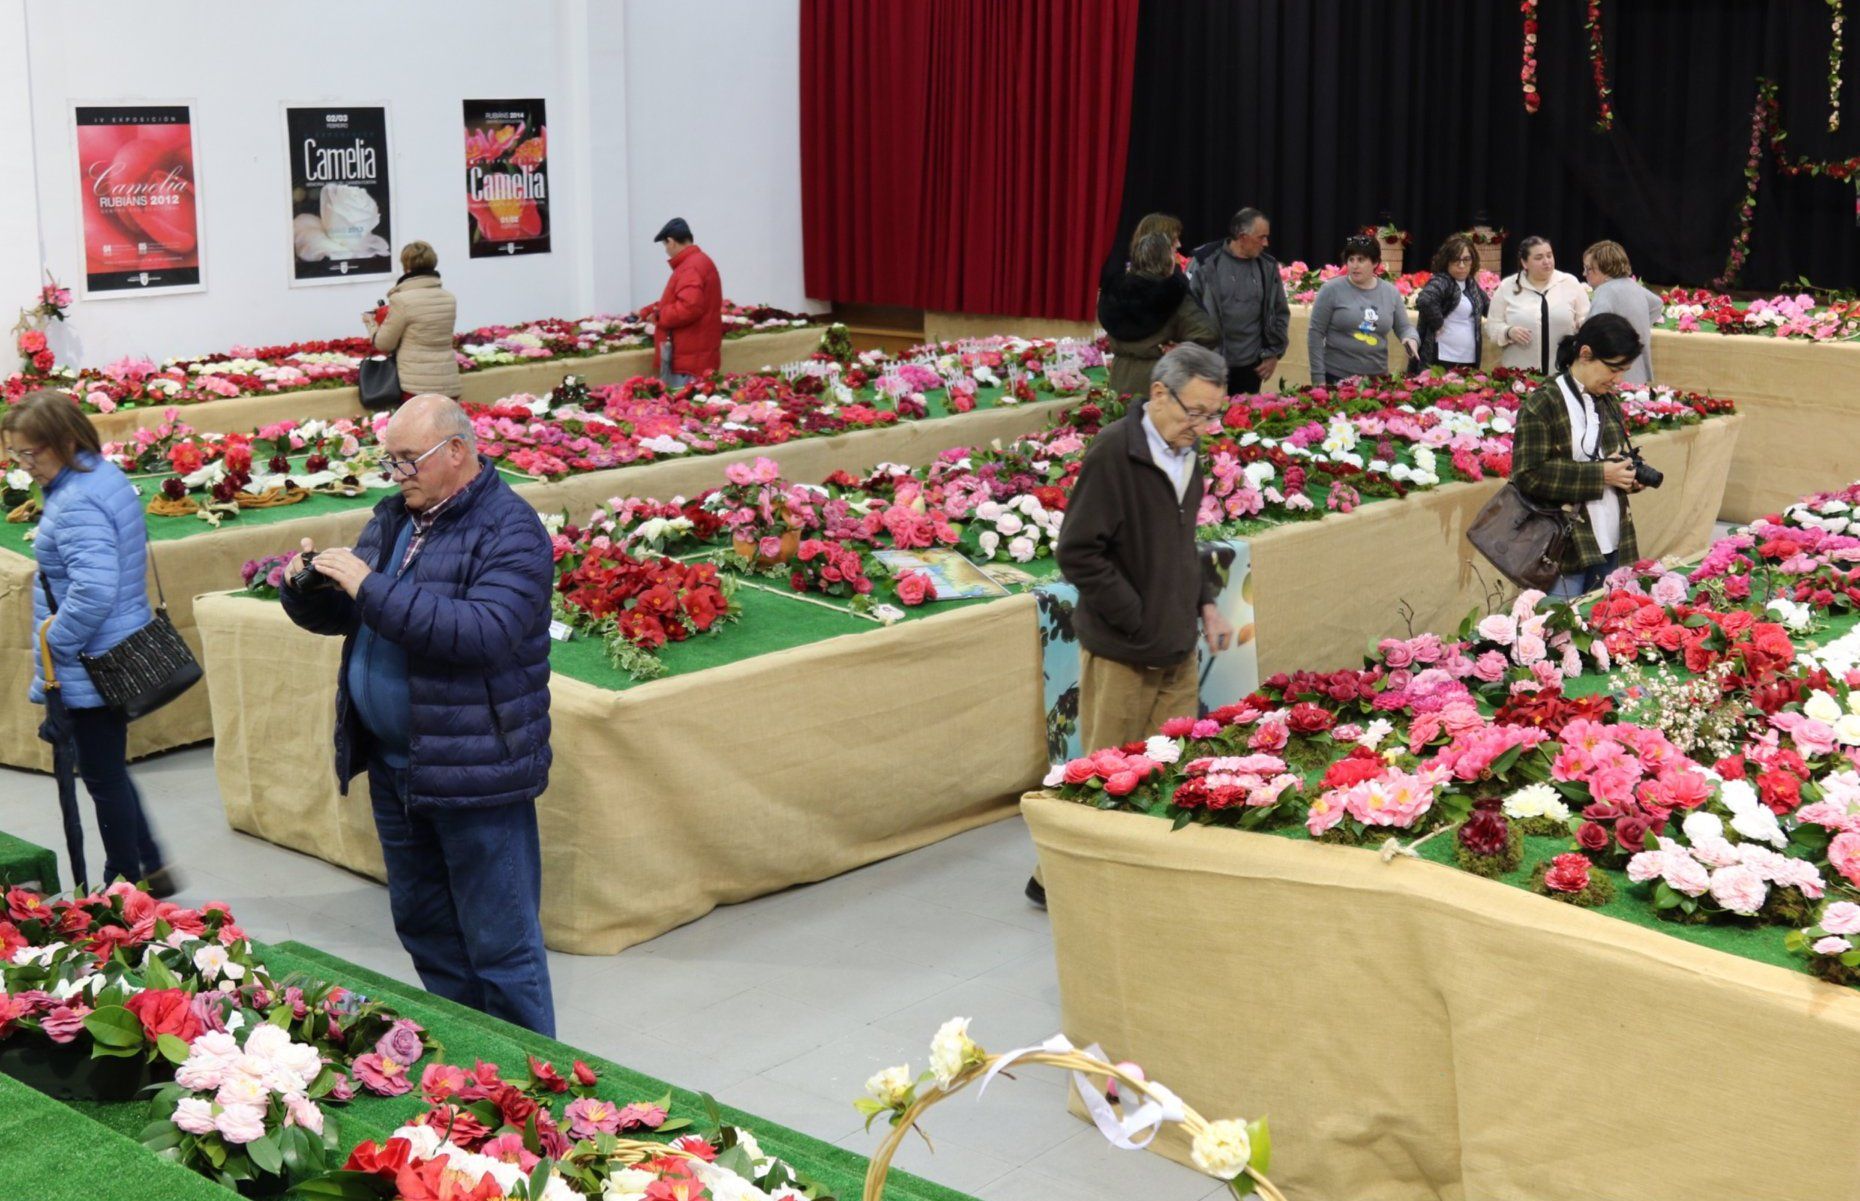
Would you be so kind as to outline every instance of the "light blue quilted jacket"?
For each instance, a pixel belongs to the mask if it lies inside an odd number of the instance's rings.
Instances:
[[[53,660],[68,708],[99,707],[104,703],[78,660],[78,653],[102,654],[148,622],[151,616],[146,580],[148,541],[140,496],[121,470],[89,451],[81,451],[78,461],[90,470],[80,471],[68,465],[44,490],[44,509],[34,547],[39,575],[50,584],[59,609],[48,634]],[[33,584],[35,674],[30,697],[36,704],[44,701],[44,671],[39,660],[37,630],[48,613],[43,584],[36,577]]]

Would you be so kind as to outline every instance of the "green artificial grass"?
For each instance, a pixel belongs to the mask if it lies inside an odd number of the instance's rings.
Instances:
[[[235,1194],[179,1165],[154,1155],[134,1140],[148,1107],[146,1102],[123,1107],[137,1111],[136,1130],[101,1129],[90,1117],[5,1075],[0,1075],[0,1201],[112,1201],[124,1197],[142,1201],[229,1201]]]
[[[529,1055],[549,1060],[565,1072],[574,1059],[584,1060],[600,1074],[599,1096],[616,1102],[653,1101],[671,1093],[670,1116],[708,1126],[708,1116],[698,1095],[467,1008],[298,942],[254,946],[276,979],[296,971],[345,984],[419,1022],[443,1048],[443,1061],[469,1068],[478,1059],[498,1064],[506,1078],[524,1078]],[[171,1167],[152,1154],[113,1136],[135,1137],[149,1121],[147,1101],[62,1106],[0,1076],[0,1083],[42,1102],[22,1109],[15,1123],[8,1090],[0,1087],[0,1147],[12,1147],[6,1132],[14,1124],[34,1132],[29,1144],[43,1146],[40,1168],[17,1172],[9,1149],[0,1176],[0,1201],[11,1201],[10,1184],[85,1158],[77,1148],[122,1147],[109,1178],[121,1182],[115,1192],[21,1193],[37,1199],[86,1201],[107,1196],[135,1197],[139,1201],[191,1201],[200,1196],[226,1201],[228,1194],[200,1178],[197,1185],[212,1192],[188,1191],[195,1179],[185,1172],[157,1171]],[[860,1195],[867,1160],[858,1154],[728,1107],[720,1107],[724,1121],[751,1130],[762,1147],[832,1189],[839,1201],[853,1201]],[[380,1141],[427,1108],[417,1089],[399,1098],[382,1098],[360,1091],[351,1103],[327,1108],[339,1123],[343,1151],[365,1140]],[[969,1201],[964,1194],[894,1171],[888,1177],[887,1196],[898,1201]],[[161,1191],[174,1175],[188,1177]],[[105,1126],[113,1135],[100,1135],[95,1126]],[[436,1061],[431,1053],[417,1067]],[[62,1119],[47,1127],[44,1117]]]
[[[0,831],[0,885],[26,884],[46,893],[56,892],[60,889],[56,856],[54,851]]]

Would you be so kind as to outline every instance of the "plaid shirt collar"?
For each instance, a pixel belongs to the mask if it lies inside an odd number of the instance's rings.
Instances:
[[[470,488],[469,481],[465,486],[439,502],[419,511],[409,510],[413,525],[413,533],[406,551],[397,568],[397,574],[404,573],[413,560],[425,539],[441,515],[462,498]]]

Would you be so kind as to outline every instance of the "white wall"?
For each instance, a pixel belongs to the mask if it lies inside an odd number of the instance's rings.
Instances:
[[[636,302],[657,299],[666,277],[663,252],[648,242],[669,217],[684,216],[700,244],[717,263],[726,296],[798,310],[825,308],[808,300],[803,290],[799,149],[800,131],[799,78],[800,0],[627,0],[626,10],[626,100],[633,263],[632,290]]]
[[[10,329],[15,308],[30,304],[41,283],[38,215],[33,176],[33,131],[30,123],[16,117],[31,110],[30,87],[26,49],[24,0],[0,0],[0,111],[17,115],[14,120],[0,121],[0,162],[14,165],[6,185],[0,188],[0,331]],[[9,336],[0,343],[0,373],[10,373],[17,365],[13,339]]]
[[[30,298],[41,263],[69,286],[81,283],[82,255],[71,107],[74,102],[191,102],[194,107],[207,288],[201,293],[81,300],[73,314],[81,364],[97,365],[125,354],[168,355],[359,333],[359,313],[379,299],[389,281],[288,288],[291,246],[282,103],[385,103],[389,106],[395,246],[417,237],[434,243],[448,287],[458,295],[460,326],[628,309],[657,298],[664,282],[663,254],[647,241],[668,215],[684,215],[719,263],[728,297],[803,308],[799,217],[798,0],[681,4],[665,0],[532,0],[516,19],[506,0],[325,0],[313,10],[228,0],[167,0],[155,6],[84,0],[0,0],[0,105],[25,99],[30,67],[30,146],[0,121],[0,161],[33,163],[30,209],[15,196],[0,197],[0,315]],[[544,97],[549,111],[552,254],[468,260],[460,101],[466,97]]]

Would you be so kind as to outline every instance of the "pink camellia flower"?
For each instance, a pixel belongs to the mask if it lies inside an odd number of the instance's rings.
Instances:
[[[1275,720],[1261,723],[1249,737],[1248,746],[1250,750],[1264,752],[1276,752],[1283,749],[1289,741],[1289,733],[1287,725],[1282,721]]]
[[[1829,934],[1842,935],[1860,933],[1860,905],[1852,902],[1839,901],[1828,905],[1821,916],[1819,926]]]
[[[407,1093],[413,1087],[407,1064],[386,1057],[377,1052],[371,1052],[357,1057],[352,1064],[356,1080],[370,1092],[383,1096],[398,1096]]]
[[[517,1165],[520,1170],[527,1173],[533,1170],[541,1158],[524,1147],[522,1135],[514,1133],[507,1133],[488,1140],[481,1149],[479,1153],[496,1160]]]
[[[1222,727],[1220,722],[1204,718],[1195,722],[1190,733],[1191,737],[1202,739],[1214,737],[1220,733]]]
[[[1187,717],[1174,717],[1164,721],[1159,730],[1165,737],[1176,738],[1188,735],[1196,723],[1195,719]]]
[[[626,1104],[620,1110],[618,1116],[619,1131],[641,1130],[655,1130],[667,1121],[667,1111],[656,1105],[638,1102]]]
[[[420,1082],[422,1096],[434,1103],[445,1101],[465,1088],[471,1078],[464,1069],[455,1065],[436,1063],[429,1063],[423,1071]]]
[[[1387,666],[1392,669],[1406,668],[1414,663],[1414,654],[1406,641],[1399,639],[1383,639],[1378,644],[1378,652]]]
[[[375,1051],[385,1059],[391,1059],[399,1063],[411,1065],[423,1055],[425,1048],[421,1036],[423,1028],[413,1020],[404,1018],[395,1021],[376,1043]]]
[[[316,1135],[322,1135],[324,1126],[324,1116],[319,1106],[301,1093],[288,1093],[283,1098],[286,1109],[286,1124],[299,1126]]]
[[[591,1139],[597,1134],[613,1134],[619,1131],[619,1110],[610,1102],[595,1098],[581,1098],[569,1103],[564,1110],[569,1135],[576,1139]]]
[[[1503,680],[1510,666],[1502,652],[1491,650],[1479,655],[1473,664],[1472,674],[1481,681],[1493,683]]]
[[[251,1143],[265,1136],[264,1111],[256,1105],[242,1104],[225,1106],[214,1119],[214,1127],[225,1142],[237,1144]]]
[[[1650,591],[1651,598],[1660,605],[1669,606],[1682,603],[1688,595],[1688,587],[1685,577],[1675,572],[1668,572],[1657,580]]]
[[[1822,955],[1838,955],[1843,954],[1852,949],[1852,944],[1847,938],[1834,935],[1829,935],[1815,941],[1812,945],[1813,952]]]
[[[1503,646],[1510,646],[1516,640],[1518,631],[1518,621],[1515,616],[1502,614],[1490,614],[1478,622],[1477,631],[1480,637]]]
[[[1829,845],[1828,854],[1829,863],[1850,883],[1860,885],[1860,833],[1843,832],[1834,836]]]
[[[199,1135],[215,1132],[215,1120],[211,1101],[203,1098],[189,1097],[179,1100],[170,1119],[176,1127],[187,1133]]]
[[[1566,853],[1558,855],[1552,859],[1544,877],[1545,887],[1552,891],[1570,894],[1581,893],[1589,887],[1591,867],[1590,860],[1578,853]]]
[[[1740,864],[1720,869],[1712,874],[1710,890],[1714,900],[1725,909],[1743,915],[1754,915],[1762,906],[1767,897],[1768,887],[1758,873],[1752,868]]]
[[[74,999],[48,1011],[41,1018],[42,1029],[53,1042],[60,1044],[70,1044],[83,1029],[83,1018],[92,1011],[89,1006],[80,1001]]]

